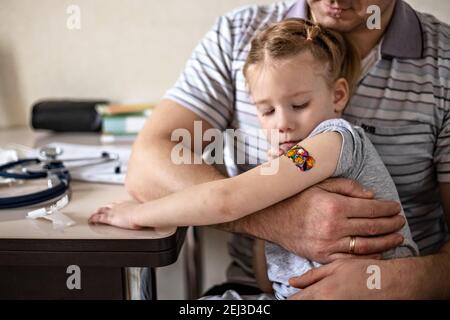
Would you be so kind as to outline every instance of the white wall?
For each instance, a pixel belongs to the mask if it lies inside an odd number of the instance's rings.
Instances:
[[[216,17],[238,6],[250,3],[270,3],[270,0],[222,0],[218,1],[204,0],[168,0],[162,1],[144,0],[0,0],[0,127],[10,125],[21,125],[27,123],[28,109],[35,100],[44,97],[96,97],[124,101],[155,101],[173,84],[195,45],[212,25]],[[68,30],[66,26],[67,15],[66,10],[69,4],[77,4],[81,10],[81,30]]]
[[[272,0],[125,0],[0,0],[0,127],[23,125],[28,123],[29,108],[34,101],[45,97],[106,98],[118,101],[157,101],[174,82],[193,48],[210,27],[217,16],[239,6],[251,3],[270,3]],[[450,0],[433,0],[429,1],[407,0],[418,8],[432,13],[449,22]],[[81,7],[81,30],[70,30],[66,28],[67,8],[71,3]]]
[[[428,1],[420,0],[406,0],[411,6],[417,10],[422,12],[426,12],[432,14],[442,21],[443,21],[449,24],[450,22],[450,0],[426,0]]]

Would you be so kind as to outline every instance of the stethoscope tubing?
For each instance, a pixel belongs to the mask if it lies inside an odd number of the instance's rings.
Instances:
[[[9,209],[22,207],[29,206],[50,200],[58,197],[62,195],[68,191],[69,185],[69,175],[64,177],[60,177],[60,183],[53,187],[45,190],[30,194],[5,198],[0,198],[0,209]]]
[[[19,173],[7,172],[7,170],[16,167],[20,166],[24,166],[32,164],[39,164],[43,161],[37,158],[32,158],[28,159],[24,159],[11,162],[0,166],[0,177],[6,178],[10,178],[22,180],[30,180],[46,178],[48,175],[48,171],[40,171],[32,172],[32,171],[24,173]]]
[[[0,198],[0,209],[9,209],[33,205],[38,203],[45,202],[58,197],[68,191],[70,183],[70,170],[91,165],[97,165],[113,161],[118,161],[118,157],[111,156],[108,152],[103,152],[100,158],[96,157],[89,158],[67,159],[54,159],[42,160],[38,158],[31,158],[14,161],[0,166],[0,177],[5,178],[9,178],[19,180],[32,180],[48,178],[56,176],[60,183],[45,190],[29,194],[4,198]],[[81,165],[73,168],[66,168],[63,162],[88,161],[93,160],[97,160],[99,162]],[[27,165],[42,164],[42,170],[33,171],[25,169]],[[8,170],[22,166],[22,172],[8,172]],[[115,173],[120,173],[120,165],[118,170],[116,166]]]

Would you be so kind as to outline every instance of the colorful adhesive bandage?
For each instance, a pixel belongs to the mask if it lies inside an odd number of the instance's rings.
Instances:
[[[313,157],[309,155],[308,151],[307,151],[303,148],[300,146],[296,145],[286,152],[286,156],[290,158],[298,168],[302,171],[307,171],[313,168],[315,163],[315,161]]]

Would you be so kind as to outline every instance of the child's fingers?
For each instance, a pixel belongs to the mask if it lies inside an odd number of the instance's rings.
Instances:
[[[99,220],[99,218],[101,214],[97,213],[95,213],[88,219],[88,223],[91,224],[97,224]]]
[[[98,223],[105,224],[111,224],[111,222],[112,218],[110,214],[106,213],[103,213],[98,215]]]
[[[93,214],[97,214],[102,213],[108,210],[112,209],[112,205],[108,205],[110,204],[106,205],[105,205],[97,208],[93,213]]]
[[[111,207],[105,206],[98,208],[94,214],[89,218],[88,222],[94,224],[102,223],[105,224],[109,224],[109,222],[111,218],[110,211],[111,211]]]

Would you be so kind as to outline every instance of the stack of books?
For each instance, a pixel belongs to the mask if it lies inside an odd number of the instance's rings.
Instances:
[[[121,141],[130,142],[134,141],[137,135],[144,125],[146,121],[153,111],[154,104],[110,104],[106,105],[97,105],[96,108],[97,112],[101,115],[102,121],[102,127],[101,142],[106,143],[120,142]]]

